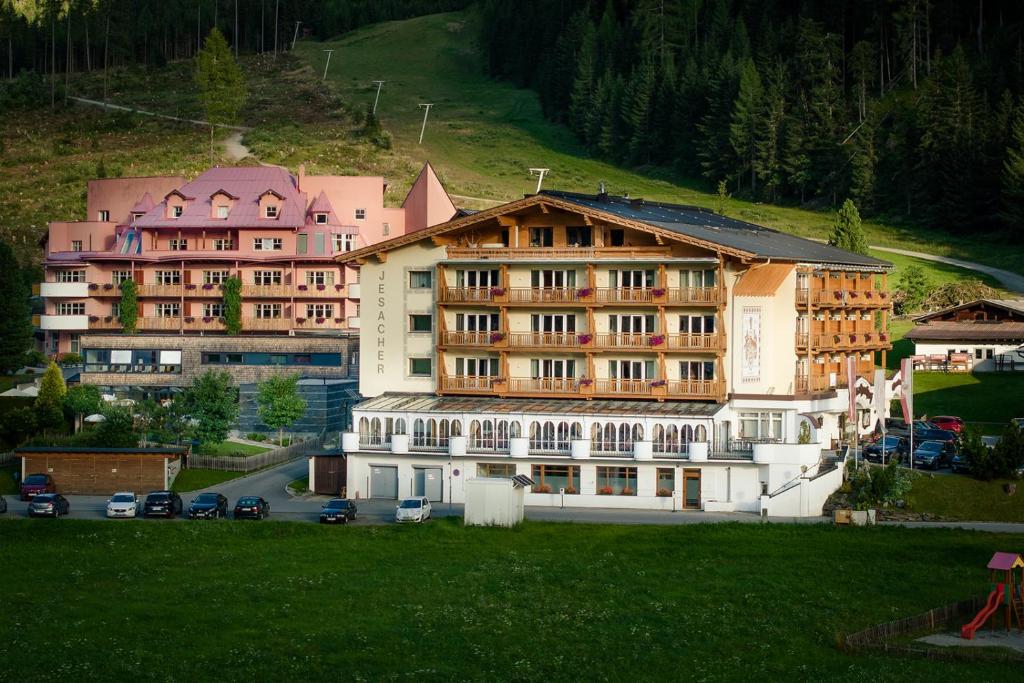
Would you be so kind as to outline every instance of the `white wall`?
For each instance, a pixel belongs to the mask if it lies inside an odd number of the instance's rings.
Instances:
[[[1019,343],[1006,344],[969,342],[941,341],[937,342],[921,342],[915,343],[915,355],[946,355],[952,350],[958,353],[969,353],[972,361],[972,370],[983,372],[996,370],[996,364],[994,358],[1004,353],[1011,353],[1021,347]],[[1016,360],[1018,369],[1024,370],[1024,359],[1018,356]],[[977,359],[976,352],[979,348],[982,353],[982,359]],[[993,359],[986,358],[988,349],[992,351]]]
[[[754,297],[750,296],[730,296],[727,312],[728,338],[729,392],[739,394],[766,394],[793,395],[796,363],[795,339],[797,311],[796,306],[796,274],[794,269],[780,285],[773,296]],[[744,348],[743,327],[743,313],[745,308],[755,308],[760,310],[760,374],[754,378],[744,378],[742,373]],[[736,272],[727,272],[726,279],[730,287],[730,295],[736,279]]]

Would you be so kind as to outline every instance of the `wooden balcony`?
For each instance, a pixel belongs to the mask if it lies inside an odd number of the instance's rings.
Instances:
[[[248,331],[287,331],[292,328],[293,322],[290,318],[242,318],[242,329]]]
[[[488,376],[463,376],[457,375],[449,376],[445,375],[440,378],[440,389],[443,391],[464,392],[485,393],[489,394],[494,392],[494,389],[499,378]]]
[[[507,347],[517,349],[536,349],[547,350],[578,349],[590,346],[586,342],[592,339],[592,335],[572,333],[551,333],[531,332],[529,333],[512,333],[507,336]]]
[[[489,303],[496,300],[496,295],[499,291],[504,292],[500,288],[482,287],[439,287],[438,294],[439,301],[442,303]]]
[[[594,393],[601,395],[625,395],[632,396],[653,397],[657,394],[664,395],[665,385],[655,387],[653,381],[649,380],[627,379],[599,379],[594,381]]]
[[[223,332],[226,326],[222,318],[210,317],[211,316],[201,317],[193,317],[191,316],[184,319],[184,329],[188,331],[198,331]]]
[[[801,288],[796,290],[796,305],[801,308],[807,308],[809,299],[812,308],[852,308],[885,309],[891,306],[891,297],[888,292],[872,289],[811,289]]]
[[[561,288],[531,287],[523,288],[510,288],[505,291],[504,301],[510,304],[538,303],[549,304],[579,304],[593,299],[591,290],[585,288],[565,287]],[[499,296],[497,300],[503,300]]]
[[[122,325],[118,317],[116,316],[90,316],[89,323],[89,330],[122,330]]]
[[[507,385],[507,391],[512,394],[542,394],[546,395],[557,394],[577,393],[580,387],[578,379],[563,377],[543,377],[539,378],[509,378]]]
[[[119,298],[121,297],[121,289],[118,284],[108,283],[91,283],[88,287],[88,292],[90,297]]]
[[[680,380],[670,381],[648,380],[571,378],[567,377],[509,378],[466,376],[442,376],[439,383],[440,391],[446,393],[470,393],[500,396],[538,396],[568,398],[585,398],[680,399],[693,399],[709,401],[722,401],[725,396],[724,382],[717,380]]]
[[[716,287],[687,287],[685,288],[668,288],[666,295],[666,303],[677,305],[716,305],[722,302],[722,292]]]
[[[665,349],[673,351],[679,350],[688,351],[719,352],[724,350],[724,337],[716,333],[681,333],[667,335]]]
[[[184,291],[182,285],[178,284],[141,284],[137,285],[138,297],[176,298],[180,298]]]
[[[724,400],[725,394],[725,384],[723,380],[669,380],[667,388],[667,398],[674,398],[699,399],[718,401]]]
[[[185,284],[183,287],[183,293],[185,297],[214,298],[219,299],[223,298],[223,290],[221,284]]]
[[[664,300],[666,293],[666,289],[652,288],[597,288],[596,293],[596,298],[599,303],[632,304],[654,304],[656,300]]]
[[[300,323],[298,318],[291,329],[302,330],[337,330],[345,328],[344,318],[305,318]]]
[[[182,318],[177,316],[172,317],[163,316],[159,317],[138,317],[137,324],[138,329],[150,331],[179,331],[182,327]]]
[[[637,259],[647,259],[664,258],[671,255],[670,247],[654,246],[614,247],[461,247],[447,246],[447,259],[519,261],[576,260],[586,261],[593,260],[631,261]]]
[[[441,344],[451,346],[484,347],[494,346],[494,344],[491,340],[491,335],[502,334],[497,332],[483,331],[446,331],[441,334]]]
[[[797,334],[797,347],[806,349],[809,341],[813,350],[826,351],[869,351],[885,349],[892,349],[887,333],[871,332],[836,332],[804,334],[801,340],[801,335]]]
[[[307,285],[301,284],[294,287],[291,295],[299,299],[313,298],[314,299],[334,299],[341,298],[346,296],[344,285],[329,284],[327,285]]]
[[[652,334],[597,334],[594,338],[594,346],[601,349],[613,350],[654,351],[664,346],[665,336]]]

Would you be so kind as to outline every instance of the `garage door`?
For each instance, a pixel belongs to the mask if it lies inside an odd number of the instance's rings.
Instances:
[[[442,468],[416,468],[414,471],[414,496],[425,496],[432,502],[438,502],[442,501],[443,490],[442,487]]]
[[[398,486],[397,467],[391,466],[371,466],[370,498],[397,499],[398,495]]]

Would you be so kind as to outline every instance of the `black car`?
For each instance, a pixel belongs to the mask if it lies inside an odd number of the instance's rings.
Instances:
[[[239,520],[244,518],[261,520],[270,515],[270,505],[266,500],[258,496],[245,496],[238,499],[234,508],[234,517]]]
[[[152,516],[157,516],[171,518],[183,512],[183,503],[181,497],[176,493],[172,491],[153,491],[148,494],[145,501],[143,511],[143,515],[147,517]]]
[[[42,516],[55,518],[69,514],[69,502],[64,496],[54,493],[37,494],[30,503],[28,507],[28,516],[33,517]]]
[[[218,493],[211,492],[199,494],[191,503],[188,509],[188,519],[206,519],[227,518],[228,501],[226,497]]]
[[[345,524],[350,520],[354,521],[357,517],[357,507],[351,500],[337,498],[339,499],[332,499],[325,503],[321,511],[319,519],[320,523],[338,523]]]
[[[866,460],[873,462],[882,462],[884,453],[884,461],[888,462],[894,457],[898,459],[909,450],[908,440],[900,436],[894,436],[888,435],[884,437],[884,447],[882,439],[866,446],[863,451],[863,455]]]
[[[935,428],[923,428],[919,429],[915,426],[914,436],[915,448],[917,443],[922,443],[925,441],[941,441],[945,443],[956,443],[959,437],[956,432]]]

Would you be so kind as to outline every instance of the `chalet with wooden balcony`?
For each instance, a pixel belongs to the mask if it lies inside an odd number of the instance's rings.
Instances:
[[[497,430],[500,422],[481,413],[514,404],[533,417],[502,427],[524,440],[514,451],[530,462],[529,468],[465,458],[463,476],[509,471],[536,475],[558,458],[541,446],[549,421],[562,456],[591,463],[611,452],[641,460],[694,456],[700,474],[676,472],[669,490],[678,493],[704,476],[715,478],[698,498],[700,507],[726,489],[720,462],[754,463],[768,446],[798,445],[802,433],[820,450],[841,436],[848,407],[847,367],[867,381],[889,347],[885,331],[890,302],[887,284],[888,263],[693,207],[612,196],[547,191],[340,256],[346,266],[359,269],[364,295],[361,317],[360,388],[368,403],[355,409],[354,451],[373,440],[396,444],[397,492],[416,494],[417,469],[415,423],[446,425],[448,454],[461,453],[460,439]],[[609,485],[658,497],[659,467],[643,464],[615,481],[641,477],[637,485]],[[377,495],[369,468],[370,458],[350,457],[349,481],[364,482],[365,495]],[[600,493],[602,476],[584,462],[574,489]],[[420,414],[414,401],[387,401],[386,396],[430,396],[431,415]],[[862,405],[857,424],[873,425],[870,406]],[[796,458],[794,449],[777,449],[770,459]],[[609,423],[590,419],[609,410],[618,416]],[[458,482],[451,478],[449,494],[458,500]],[[760,473],[767,488],[776,479],[766,471]],[[459,405],[460,418],[441,417]],[[650,507],[667,506],[672,502],[651,500]],[[614,450],[604,447],[614,431]],[[672,419],[650,420],[668,411]]]

